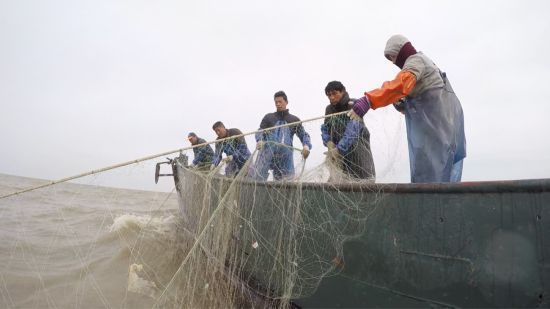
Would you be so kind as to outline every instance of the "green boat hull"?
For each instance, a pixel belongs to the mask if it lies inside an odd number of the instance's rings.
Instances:
[[[235,232],[233,248],[243,255],[239,261],[243,279],[266,295],[278,295],[291,292],[293,305],[304,307],[424,307],[431,306],[468,307],[549,307],[550,300],[550,179],[492,182],[472,182],[449,184],[345,184],[264,182],[238,181],[239,190],[232,193],[230,203],[235,203],[246,224]],[[183,217],[189,217],[194,213],[186,201],[204,200],[213,211],[231,190],[234,180],[220,177],[210,178],[186,168],[182,160],[174,160],[173,169]],[[293,261],[279,261],[271,254],[262,253],[289,249],[296,251],[280,256],[293,256]],[[275,244],[294,244],[278,248]],[[205,196],[204,187],[210,188]]]

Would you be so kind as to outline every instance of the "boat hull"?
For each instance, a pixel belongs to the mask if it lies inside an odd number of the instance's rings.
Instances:
[[[536,180],[447,184],[340,184],[266,182],[262,183],[209,176],[190,170],[175,160],[173,167],[182,215],[194,232],[199,233],[206,223],[194,218],[208,219],[221,204],[230,205],[241,219],[233,231],[232,248],[241,253],[241,258],[231,261],[238,263],[244,280],[252,282],[268,296],[289,295],[294,304],[304,307],[423,307],[429,305],[468,307],[533,307],[550,305],[550,180]]]

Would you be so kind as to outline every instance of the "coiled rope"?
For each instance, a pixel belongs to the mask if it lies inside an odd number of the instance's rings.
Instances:
[[[62,183],[84,177],[100,173],[114,169],[134,164],[172,154],[211,144],[222,142],[228,140],[258,133],[262,133],[267,131],[271,131],[275,129],[292,126],[299,124],[318,120],[338,116],[347,113],[348,111],[341,112],[317,117],[299,121],[249,132],[220,139],[214,140],[199,144],[164,152],[125,162],[93,170],[72,176],[48,182],[44,184],[28,188],[1,196],[0,199],[2,199],[28,192]]]

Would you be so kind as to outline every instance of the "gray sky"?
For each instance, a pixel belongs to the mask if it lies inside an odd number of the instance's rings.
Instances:
[[[322,90],[330,80],[341,80],[353,98],[394,77],[399,70],[382,56],[385,42],[393,34],[402,33],[447,73],[464,108],[468,151],[462,180],[481,180],[545,178],[550,176],[550,144],[548,140],[550,108],[545,92],[550,71],[550,58],[546,57],[550,46],[550,1],[242,1],[74,1],[0,0],[0,173],[42,178],[56,179],[117,163],[186,146],[186,135],[191,130],[207,140],[216,138],[210,126],[218,119],[245,132],[255,130],[264,114],[274,110],[272,94],[282,89],[288,94],[290,111],[303,119],[321,116],[328,102]],[[365,119],[371,134],[379,181],[408,181],[408,164],[404,120],[392,107],[369,112]],[[314,139],[310,169],[322,160],[322,148],[318,122],[306,127]],[[152,166],[142,165],[141,170],[124,172],[117,184],[131,183],[134,175],[145,174],[152,179]]]

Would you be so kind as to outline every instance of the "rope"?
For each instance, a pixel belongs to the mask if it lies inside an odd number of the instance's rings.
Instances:
[[[3,199],[12,196],[55,185],[61,183],[80,178],[100,173],[129,165],[134,164],[164,156],[192,149],[197,147],[201,147],[212,144],[226,141],[232,139],[263,132],[269,131],[280,128],[292,126],[299,124],[342,115],[349,111],[344,111],[337,113],[316,117],[300,121],[267,128],[236,135],[199,144],[164,152],[117,164],[90,171],[61,179],[48,182],[44,184],[28,188],[1,196],[0,199]]]

